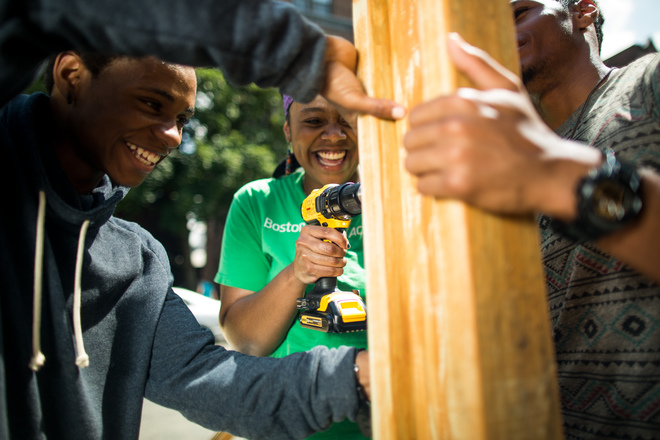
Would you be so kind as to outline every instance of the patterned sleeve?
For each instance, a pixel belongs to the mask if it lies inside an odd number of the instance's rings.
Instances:
[[[654,120],[660,125],[660,56],[656,56],[654,60],[649,65],[645,75],[645,80],[651,92],[648,97],[650,101],[649,104],[651,107]]]
[[[643,166],[652,166],[656,171],[660,172],[660,55],[654,55],[652,60],[647,66],[643,75],[644,93],[643,99],[648,123],[640,132],[644,132],[644,136],[638,141],[643,148],[638,149],[639,160],[638,163]]]

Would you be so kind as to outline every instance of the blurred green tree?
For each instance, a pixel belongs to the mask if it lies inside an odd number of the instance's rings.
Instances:
[[[131,190],[117,208],[116,215],[139,223],[164,244],[169,254],[176,284],[194,290],[199,279],[212,280],[218,267],[222,232],[233,193],[250,180],[271,176],[277,162],[284,158],[287,146],[282,130],[284,119],[280,94],[274,89],[260,89],[255,86],[237,88],[227,83],[220,71],[213,69],[197,69],[198,85],[195,116],[185,128],[182,145],[155,169],[143,184]],[[191,219],[207,223],[207,262],[205,267],[195,271],[191,264],[188,235]]]

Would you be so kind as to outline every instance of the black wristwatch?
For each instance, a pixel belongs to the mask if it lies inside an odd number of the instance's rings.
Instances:
[[[638,217],[642,211],[641,179],[635,167],[630,163],[618,160],[612,150],[608,148],[604,153],[604,161],[600,166],[590,170],[587,176],[580,181],[577,187],[577,217],[572,223],[566,223],[554,220],[553,227],[560,232],[578,241],[586,241],[595,240],[623,228]]]

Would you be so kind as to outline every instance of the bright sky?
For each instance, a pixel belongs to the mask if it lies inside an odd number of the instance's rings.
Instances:
[[[604,35],[601,58],[606,59],[635,44],[645,45],[650,37],[655,47],[660,51],[660,0],[597,0],[605,18],[605,22],[603,31]]]

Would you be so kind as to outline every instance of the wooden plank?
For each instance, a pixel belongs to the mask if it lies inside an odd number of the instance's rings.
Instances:
[[[440,201],[418,195],[413,178],[403,168],[405,154],[401,142],[407,122],[387,122],[363,115],[359,120],[359,133],[367,276],[372,413],[374,439],[562,439],[555,367],[536,225],[532,218],[496,217],[455,201]],[[458,0],[353,0],[355,42],[360,53],[359,74],[369,94],[393,99],[409,107],[468,83],[454,71],[446,50],[446,34],[457,30],[468,42],[483,48],[511,70],[519,69],[509,0],[474,0],[468,4]]]

